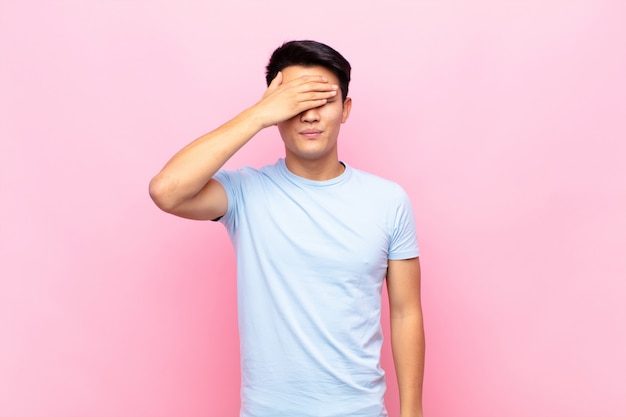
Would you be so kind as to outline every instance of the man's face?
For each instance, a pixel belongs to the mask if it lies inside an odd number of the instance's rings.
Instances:
[[[349,115],[351,107],[351,98],[342,101],[341,91],[338,90],[337,95],[329,100],[325,105],[300,113],[292,118],[277,124],[280,133],[285,145],[287,159],[294,160],[302,159],[313,160],[337,159],[337,139],[340,129],[340,125],[346,121]],[[338,77],[330,70],[320,66],[305,67],[301,66],[290,66],[282,69],[283,83],[287,82],[305,75],[320,75],[326,77],[330,84],[339,85]]]

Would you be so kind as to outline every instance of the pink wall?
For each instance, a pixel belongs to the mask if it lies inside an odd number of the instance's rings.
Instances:
[[[270,52],[284,40],[312,38],[327,42],[343,52],[353,63],[353,114],[342,135],[342,157],[351,164],[399,181],[413,198],[422,247],[423,291],[428,339],[425,404],[428,417],[626,416],[626,280],[626,6],[620,1],[572,0],[391,1],[374,3],[322,0],[313,3],[271,2],[41,1],[0,1],[0,9],[0,345],[0,417],[164,417],[235,416],[238,408],[238,365],[233,254],[226,234],[219,225],[181,220],[158,212],[147,196],[148,181],[176,149],[253,103],[264,92],[263,69]],[[235,157],[231,165],[272,163],[282,152],[275,131],[267,131]],[[389,410],[397,417],[393,372],[387,346],[384,359],[390,375]]]

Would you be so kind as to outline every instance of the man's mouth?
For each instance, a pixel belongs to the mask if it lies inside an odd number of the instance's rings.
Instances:
[[[299,134],[308,139],[314,139],[319,137],[323,131],[316,129],[305,129],[301,131],[300,130]]]

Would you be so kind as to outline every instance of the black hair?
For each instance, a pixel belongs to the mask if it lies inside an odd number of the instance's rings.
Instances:
[[[289,66],[297,65],[306,66],[322,66],[333,72],[338,77],[343,101],[347,98],[350,78],[351,67],[348,61],[338,52],[329,46],[322,43],[310,40],[302,40],[300,41],[290,41],[285,43],[274,51],[266,68],[266,81],[268,86],[280,71]]]

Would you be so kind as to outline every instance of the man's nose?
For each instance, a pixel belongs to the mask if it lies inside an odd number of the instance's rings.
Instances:
[[[313,108],[305,111],[300,114],[301,121],[311,123],[319,121],[319,113],[317,108]]]

